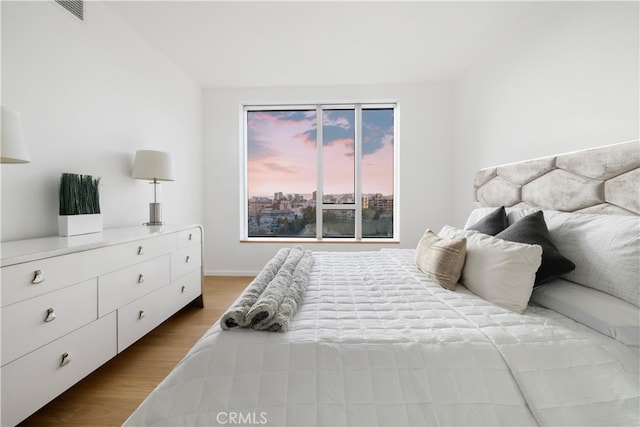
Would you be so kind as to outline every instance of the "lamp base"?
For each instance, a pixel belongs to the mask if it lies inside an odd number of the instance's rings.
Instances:
[[[160,202],[156,203],[149,203],[149,221],[143,225],[153,226],[164,225],[164,222],[162,220],[162,206]]]

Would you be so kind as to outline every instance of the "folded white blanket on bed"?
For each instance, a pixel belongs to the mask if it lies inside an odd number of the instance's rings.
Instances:
[[[284,248],[279,250],[275,256],[269,261],[261,271],[247,287],[240,296],[224,314],[220,321],[221,327],[226,330],[236,327],[245,327],[249,326],[250,322],[247,318],[247,314],[251,308],[256,302],[267,286],[274,278],[287,259],[290,253],[290,248]]]
[[[283,332],[287,331],[290,319],[296,312],[304,297],[313,260],[312,251],[306,251],[300,246],[296,246],[291,249],[281,249],[277,254],[264,268],[238,299],[227,311],[221,319],[221,326],[225,329],[236,327],[252,327],[253,329],[277,332]]]
[[[309,278],[309,274],[313,261],[312,251],[303,251],[301,247],[296,247],[291,250],[290,258],[292,262],[287,261],[273,280],[267,287],[256,303],[249,311],[247,317],[251,322],[252,327],[257,330],[266,330],[276,332],[286,332],[291,318],[295,315],[304,297]],[[299,251],[301,256],[297,255]]]

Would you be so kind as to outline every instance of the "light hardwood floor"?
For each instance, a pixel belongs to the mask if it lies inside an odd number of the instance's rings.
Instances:
[[[36,426],[40,427],[53,426],[120,426],[154,388],[171,370],[204,333],[223,313],[249,283],[253,279],[249,277],[205,277],[204,286],[204,298],[205,308],[187,307],[166,321],[140,340],[21,423],[20,426]]]

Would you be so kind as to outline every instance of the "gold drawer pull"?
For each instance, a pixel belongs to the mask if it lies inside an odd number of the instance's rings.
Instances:
[[[139,246],[138,249],[137,254],[139,255],[143,255],[144,253],[144,251],[143,246]]]
[[[54,311],[54,308],[48,308],[46,312],[46,316],[44,320],[46,322],[50,322],[56,319],[57,316],[56,315]]]
[[[140,284],[144,282],[144,276],[143,274],[139,274],[137,282],[138,283]]]
[[[40,270],[35,270],[34,273],[34,277],[31,282],[33,284],[38,284],[44,282],[45,280],[42,274],[42,271]]]
[[[191,259],[190,256],[186,256],[185,261],[185,263],[189,263]]]
[[[181,293],[184,293],[186,289],[186,286],[182,286],[181,289]]]
[[[140,320],[144,318],[145,316],[145,312],[142,310],[139,311],[138,319]]]
[[[191,241],[193,237],[192,233],[189,233],[188,240]]]
[[[60,363],[60,367],[62,367],[70,363],[71,359],[70,353],[66,352],[62,354],[62,355]]]

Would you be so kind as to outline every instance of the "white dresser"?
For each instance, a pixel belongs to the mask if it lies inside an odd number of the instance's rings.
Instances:
[[[111,229],[99,233],[68,237],[51,237],[2,243],[1,248],[0,316],[1,320],[1,425],[15,425],[136,341],[191,301],[202,306],[202,230],[200,225],[151,227],[145,226]]]

